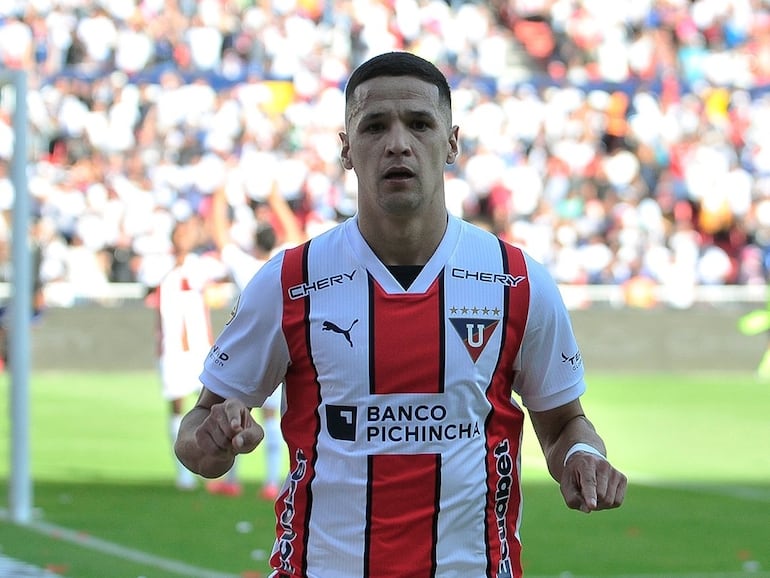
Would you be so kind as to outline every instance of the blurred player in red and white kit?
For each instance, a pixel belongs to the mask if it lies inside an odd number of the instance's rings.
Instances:
[[[171,237],[173,257],[173,266],[162,278],[151,300],[157,308],[157,330],[159,371],[163,398],[169,402],[169,435],[174,444],[182,417],[186,410],[185,403],[191,395],[200,393],[201,384],[198,378],[200,364],[210,350],[213,340],[209,308],[206,302],[205,289],[214,281],[226,277],[227,271],[215,255],[196,252],[204,240],[203,225],[200,216],[192,215],[174,225]],[[193,489],[196,485],[195,476],[177,460],[176,486],[180,489]]]
[[[235,197],[234,202],[243,208],[248,201],[243,193],[239,175],[235,172],[225,185],[213,191],[210,215],[211,234],[220,255],[239,291],[243,290],[251,279],[276,252],[297,245],[305,240],[305,235],[297,217],[276,186],[272,187],[264,202],[254,208],[255,217],[253,245],[248,251],[236,243],[230,235],[231,223],[228,217],[229,208],[228,191]],[[272,501],[277,498],[284,473],[285,446],[280,429],[280,418],[282,391],[280,386],[270,395],[261,408],[261,423],[265,433],[265,476],[260,494],[261,498]],[[236,462],[224,478],[210,482],[207,487],[211,492],[229,495],[240,495],[242,489],[238,479]]]
[[[271,558],[272,578],[460,578],[518,578],[522,576],[520,529],[522,509],[521,448],[524,421],[527,413],[567,507],[588,513],[622,505],[628,480],[606,458],[606,447],[580,404],[586,387],[582,360],[560,292],[547,269],[522,251],[485,230],[447,214],[443,171],[459,154],[459,128],[452,124],[451,94],[447,79],[431,62],[402,51],[373,57],[355,69],[346,86],[345,129],[340,135],[342,167],[356,172],[359,210],[353,218],[270,260],[249,282],[229,323],[217,338],[200,374],[204,387],[195,407],[184,417],[175,449],[184,464],[205,477],[214,477],[229,469],[237,455],[254,450],[265,434],[251,414],[283,382],[285,403],[281,426],[289,451],[290,469],[276,504],[276,538]]]

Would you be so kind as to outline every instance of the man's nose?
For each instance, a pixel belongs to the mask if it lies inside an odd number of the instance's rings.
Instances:
[[[409,153],[411,150],[411,137],[410,133],[406,127],[400,124],[394,124],[388,132],[387,147],[387,152],[390,154],[395,154],[400,155]]]

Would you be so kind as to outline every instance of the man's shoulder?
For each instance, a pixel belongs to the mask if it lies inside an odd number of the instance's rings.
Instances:
[[[327,243],[343,237],[348,234],[347,232],[351,227],[356,228],[356,223],[354,218],[349,218],[340,222],[330,223],[324,228],[306,240],[303,244],[310,243],[317,243],[315,244]]]
[[[501,243],[508,246],[520,249],[508,241],[496,235],[490,227],[486,223],[478,221],[451,216],[450,219],[457,221],[462,230],[464,235],[476,240],[481,241],[493,242],[499,244]]]

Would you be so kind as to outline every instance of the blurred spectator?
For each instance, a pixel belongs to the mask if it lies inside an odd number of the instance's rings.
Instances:
[[[147,299],[157,310],[157,356],[162,399],[168,404],[168,432],[171,444],[175,442],[182,418],[192,400],[191,396],[199,394],[198,370],[214,342],[206,294],[207,286],[216,280],[225,276],[225,267],[206,254],[201,254],[200,247],[204,244],[204,225],[199,217],[191,215],[175,224],[171,233],[172,255],[173,261]],[[176,472],[176,487],[181,490],[191,490],[197,486],[197,478],[173,456]]]
[[[233,233],[248,239],[254,209],[276,185],[310,236],[352,213],[356,180],[341,170],[338,158],[343,83],[354,66],[375,53],[406,48],[437,62],[454,86],[456,123],[460,125],[462,159],[452,168],[446,185],[451,210],[527,247],[563,284],[623,284],[640,278],[661,288],[669,306],[689,307],[694,284],[763,284],[770,262],[770,5],[766,0],[597,2],[585,0],[472,1],[452,0],[142,1],[34,0],[0,5],[0,61],[4,67],[29,69],[30,164],[29,186],[38,219],[45,279],[71,281],[73,292],[56,297],[61,304],[72,303],[79,286],[92,288],[112,282],[156,283],[168,267],[173,223],[208,210],[212,190],[226,181],[239,202],[233,206]],[[0,89],[0,158],[11,158],[13,95]],[[2,207],[11,207],[14,193],[7,184],[0,188]]]

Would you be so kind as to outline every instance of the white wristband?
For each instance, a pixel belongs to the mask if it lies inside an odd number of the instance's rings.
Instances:
[[[590,445],[585,443],[576,443],[570,447],[565,456],[563,464],[565,465],[570,457],[575,453],[579,452],[583,452],[595,455],[606,461],[606,457],[597,449]]]

